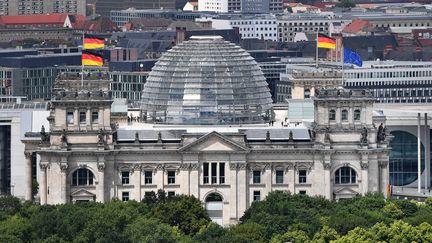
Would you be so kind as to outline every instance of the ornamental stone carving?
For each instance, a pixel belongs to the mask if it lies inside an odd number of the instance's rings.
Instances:
[[[68,168],[68,164],[66,163],[60,163],[59,165],[61,172],[66,173]]]
[[[360,164],[360,165],[363,170],[368,169],[369,164],[368,163],[367,161],[362,161]]]
[[[101,172],[103,172],[105,169],[105,163],[98,163],[97,168],[98,166],[98,171]]]

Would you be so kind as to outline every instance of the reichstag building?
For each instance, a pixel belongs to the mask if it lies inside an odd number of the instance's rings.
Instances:
[[[385,117],[373,115],[373,98],[369,92],[359,90],[351,91],[339,88],[317,90],[314,99],[315,118],[312,124],[285,124],[275,118],[270,94],[264,76],[257,64],[247,52],[217,36],[195,37],[176,46],[162,56],[153,69],[144,88],[139,118],[130,118],[127,113],[114,111],[108,89],[109,81],[105,74],[88,74],[81,87],[81,77],[75,73],[63,73],[57,78],[50,105],[49,128],[43,128],[40,133],[28,133],[25,138],[28,178],[24,182],[27,188],[31,188],[31,158],[36,155],[39,159],[37,170],[41,204],[54,204],[84,201],[106,202],[116,198],[123,200],[140,200],[150,193],[163,188],[169,195],[180,194],[193,195],[200,199],[212,219],[222,225],[236,223],[253,201],[263,200],[270,191],[281,190],[310,195],[319,195],[336,200],[376,191],[386,194],[388,185],[389,139],[385,131]]]

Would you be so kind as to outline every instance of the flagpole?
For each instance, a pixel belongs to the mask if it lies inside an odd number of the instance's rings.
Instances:
[[[318,30],[316,33],[316,67],[318,70]]]
[[[81,64],[82,68],[81,83],[82,89],[84,85],[84,66],[82,61],[81,59],[82,65]],[[84,30],[83,28],[82,35],[82,51],[84,50],[85,40],[84,42],[85,37]]]
[[[342,70],[342,86],[344,86],[344,48],[342,43],[341,45],[341,54]],[[342,38],[341,41],[342,42]]]

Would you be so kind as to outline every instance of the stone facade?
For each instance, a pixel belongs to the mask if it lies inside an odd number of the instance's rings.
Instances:
[[[248,127],[231,127],[228,132],[220,126],[209,127],[205,132],[198,132],[182,126],[158,127],[134,130],[117,124],[110,112],[111,100],[107,91],[103,75],[86,77],[85,86],[80,88],[80,79],[65,75],[61,78],[70,80],[58,82],[54,97],[50,106],[50,132],[41,132],[41,136],[33,141],[25,140],[27,156],[36,152],[40,157],[39,170],[39,192],[41,204],[55,204],[73,202],[82,200],[104,202],[117,198],[125,200],[140,200],[149,192],[163,189],[169,193],[193,195],[201,200],[206,209],[216,213],[211,217],[221,224],[235,224],[254,200],[262,200],[271,191],[279,190],[323,196],[329,199],[347,198],[373,191],[383,192],[386,196],[388,179],[388,139],[377,139],[378,126],[385,121],[373,117],[372,110],[373,99],[368,92],[337,89],[315,91],[315,125],[309,129],[289,127],[278,129],[266,126]],[[335,111],[335,119],[329,119],[329,110]],[[208,200],[216,194],[221,200]],[[31,180],[26,180],[27,186],[31,187]]]

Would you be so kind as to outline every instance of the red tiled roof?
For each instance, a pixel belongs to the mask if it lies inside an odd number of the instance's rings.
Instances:
[[[369,21],[365,20],[354,20],[353,22],[345,26],[342,32],[347,33],[357,33],[363,30],[364,28],[369,26]]]
[[[0,16],[0,25],[24,25],[29,24],[27,25],[48,24],[63,24],[68,16],[67,14],[48,14],[44,15],[32,15],[10,16]]]

